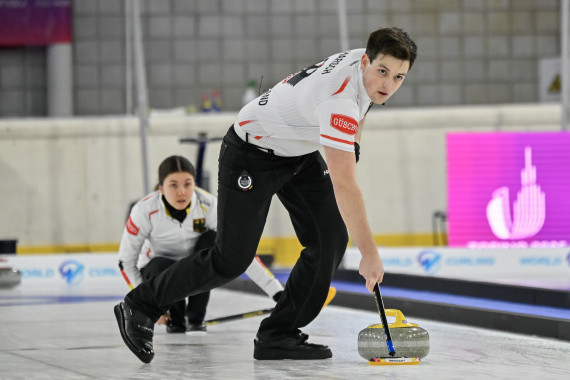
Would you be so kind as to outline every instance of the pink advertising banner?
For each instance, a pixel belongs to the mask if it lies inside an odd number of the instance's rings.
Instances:
[[[448,242],[450,246],[477,248],[565,247],[570,244],[570,133],[560,132],[540,133],[455,133],[447,135]]]
[[[72,40],[71,0],[0,0],[0,46],[48,45],[55,43],[70,43]]]

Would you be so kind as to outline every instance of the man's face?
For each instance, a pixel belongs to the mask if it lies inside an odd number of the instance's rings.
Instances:
[[[363,82],[368,95],[374,103],[381,104],[387,101],[400,87],[409,69],[410,63],[406,60],[401,60],[389,55],[379,54],[371,63],[368,55],[364,54],[361,60],[361,68],[363,72]]]

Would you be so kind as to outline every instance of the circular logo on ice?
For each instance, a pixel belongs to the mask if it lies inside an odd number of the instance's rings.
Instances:
[[[442,259],[441,254],[435,251],[427,250],[420,252],[417,259],[419,263],[427,274],[433,274],[437,272],[441,267],[442,263]]]
[[[570,252],[569,252],[566,258],[567,261],[569,266],[570,266]]]
[[[84,265],[77,261],[73,260],[66,260],[60,265],[59,270],[61,275],[65,280],[67,284],[75,285],[81,282],[84,276]]]

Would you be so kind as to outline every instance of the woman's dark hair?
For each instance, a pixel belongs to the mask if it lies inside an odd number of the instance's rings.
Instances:
[[[395,27],[388,27],[386,28],[382,28],[371,33],[367,43],[366,52],[371,62],[380,54],[387,54],[401,60],[406,60],[410,62],[410,70],[417,56],[417,47],[415,43],[406,32],[399,28]]]
[[[196,176],[196,171],[194,167],[190,161],[183,156],[173,155],[163,160],[159,167],[158,171],[158,175],[159,185],[163,185],[165,178],[172,173],[185,172],[189,173],[194,179]]]

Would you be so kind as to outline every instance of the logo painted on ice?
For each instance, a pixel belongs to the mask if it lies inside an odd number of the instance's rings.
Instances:
[[[84,265],[74,260],[66,260],[59,266],[59,271],[62,277],[69,284],[75,285],[81,282],[84,276]]]
[[[434,274],[441,268],[442,262],[442,258],[441,254],[435,251],[428,250],[420,252],[417,259],[419,263],[427,274]]]
[[[566,258],[567,261],[569,266],[570,266],[570,252],[569,252]]]
[[[509,193],[508,187],[502,187],[494,191],[492,195],[492,199],[487,206],[487,218],[492,231],[498,239],[522,239],[534,236],[540,231],[545,221],[545,193],[541,191],[540,186],[536,184],[536,167],[532,165],[532,148],[527,146],[525,149],[525,168],[521,170],[521,189],[517,194],[517,198],[513,205],[513,211],[511,219]]]

